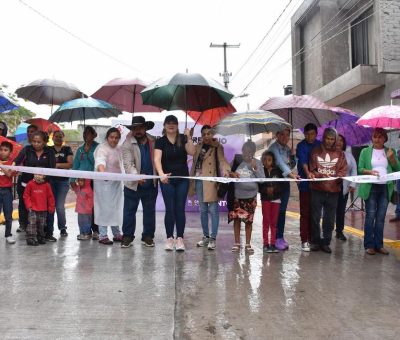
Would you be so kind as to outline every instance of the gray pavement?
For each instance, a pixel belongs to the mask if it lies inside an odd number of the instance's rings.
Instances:
[[[400,309],[400,254],[392,250],[390,255],[365,256],[360,238],[350,236],[347,243],[332,243],[333,254],[301,252],[298,237],[298,220],[288,218],[287,237],[292,247],[287,252],[268,255],[262,253],[260,214],[258,209],[253,235],[254,255],[234,254],[230,251],[232,243],[232,229],[224,221],[221,226],[217,251],[196,248],[195,244],[201,235],[198,214],[188,214],[188,227],[185,235],[187,250],[184,254],[166,253],[163,249],[164,238],[163,213],[157,214],[158,226],[155,249],[149,249],[140,244],[141,222],[133,248],[122,249],[117,245],[105,246],[93,241],[77,241],[75,237],[78,231],[75,214],[70,208],[68,216],[70,236],[57,242],[37,247],[27,247],[23,235],[17,235],[17,244],[11,246],[0,241],[0,339],[263,339],[396,339],[400,333],[399,313]]]

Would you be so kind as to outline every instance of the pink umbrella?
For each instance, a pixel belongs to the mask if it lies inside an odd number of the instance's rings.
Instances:
[[[398,89],[394,91],[391,93],[391,99],[400,99],[400,89]]]
[[[92,97],[98,99],[103,100],[113,105],[122,111],[133,112],[161,112],[161,109],[151,105],[144,105],[140,93],[148,85],[140,79],[133,79],[115,78],[104,85],[93,94]]]
[[[298,95],[285,95],[287,96],[273,97],[266,101],[260,108],[263,110],[273,112],[290,123],[295,128],[303,128],[308,123],[313,123],[317,126],[321,126],[323,123],[340,118],[336,113],[332,111],[330,107],[315,97],[308,95],[296,96]]]
[[[389,106],[383,106],[377,107],[369,111],[362,116],[356,123],[356,124],[370,127],[375,128],[400,129],[400,106],[394,105]]]

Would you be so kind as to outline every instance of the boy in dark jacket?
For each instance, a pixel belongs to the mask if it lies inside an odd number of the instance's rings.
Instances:
[[[264,252],[271,253],[279,252],[275,246],[277,228],[277,224],[281,200],[280,199],[281,195],[280,182],[270,181],[272,182],[263,182],[259,185],[262,203],[263,225],[263,236]],[[270,151],[265,151],[262,155],[262,161],[264,168],[265,178],[283,178],[282,171],[276,166],[274,153]]]
[[[44,236],[44,230],[47,218],[47,213],[54,213],[55,209],[55,201],[50,184],[46,182],[44,176],[35,174],[33,180],[29,181],[24,191],[23,198],[26,208],[28,211],[28,225],[26,230],[27,244],[32,246],[36,246],[39,244],[45,244]]]

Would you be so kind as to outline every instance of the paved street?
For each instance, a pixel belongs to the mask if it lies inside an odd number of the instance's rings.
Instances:
[[[263,256],[260,225],[261,217],[258,209],[253,240],[255,255],[233,254],[230,250],[232,239],[232,228],[223,223],[218,240],[218,249],[212,252],[194,247],[200,235],[199,218],[198,214],[188,214],[186,238],[187,252],[180,254],[163,251],[164,233],[162,225],[163,213],[158,214],[158,229],[155,249],[144,248],[137,238],[133,248],[121,249],[119,245],[103,246],[94,241],[76,241],[77,223],[70,224],[70,236],[55,243],[37,247],[27,247],[23,235],[18,235],[17,245],[10,245],[0,242],[0,334],[2,339],[256,339],[395,339],[400,333],[399,315],[400,305],[400,255],[392,250],[389,256],[376,255],[367,257],[364,253],[361,240],[351,235],[347,243],[333,243],[333,254],[300,252],[298,236],[298,220],[288,218],[288,239],[291,245],[290,251]],[[68,221],[75,221],[73,210],[68,209]]]

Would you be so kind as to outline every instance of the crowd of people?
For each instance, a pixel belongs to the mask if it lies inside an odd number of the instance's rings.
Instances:
[[[70,188],[76,193],[76,208],[79,230],[78,241],[97,240],[104,246],[119,242],[122,248],[130,248],[135,238],[137,210],[140,202],[143,208],[141,243],[153,248],[156,225],[156,203],[159,183],[165,206],[164,224],[166,236],[165,251],[185,251],[184,235],[186,220],[185,208],[187,196],[198,195],[202,236],[196,246],[216,249],[220,215],[218,202],[222,197],[217,182],[202,180],[195,177],[281,178],[282,181],[271,180],[234,182],[227,187],[228,221],[233,222],[234,236],[232,251],[237,253],[244,245],[244,251],[250,254],[254,252],[251,241],[253,220],[259,193],[262,207],[263,249],[267,254],[287,250],[289,245],[285,238],[285,222],[290,193],[290,182],[284,178],[297,179],[300,202],[300,234],[301,248],[304,252],[321,250],[331,254],[330,244],[335,226],[337,240],[346,241],[344,233],[344,219],[349,193],[356,191],[356,184],[337,177],[360,175],[382,176],[400,170],[400,163],[394,151],[384,146],[389,137],[384,129],[376,128],[372,136],[372,144],[361,151],[358,166],[352,154],[347,151],[346,138],[330,127],[325,130],[321,141],[317,140],[317,126],[308,123],[304,128],[304,140],[298,144],[295,152],[289,147],[290,129],[276,133],[276,139],[262,155],[261,160],[255,159],[256,145],[250,140],[243,144],[241,155],[236,155],[231,164],[225,159],[223,146],[215,139],[213,128],[205,124],[201,129],[202,141],[194,145],[189,128],[182,135],[178,129],[178,118],[169,114],[164,121],[163,136],[157,140],[147,132],[155,126],[153,122],[147,121],[141,116],[134,116],[129,127],[131,132],[120,146],[121,132],[116,128],[109,128],[105,141],[99,144],[95,140],[97,136],[94,127],[86,126],[83,133],[84,142],[73,155],[71,148],[65,144],[63,131],[53,133],[54,146],[47,146],[48,136],[33,125],[27,128],[28,142],[13,161],[9,159],[14,146],[5,140],[0,146],[1,163],[7,165],[146,175],[159,175],[159,179],[146,179],[124,182],[35,175],[2,169],[0,175],[0,204],[5,216],[5,236],[8,243],[16,243],[11,233],[13,177],[18,176],[17,182],[19,222],[18,232],[26,232],[26,243],[31,246],[58,241],[54,235],[54,217],[57,213],[57,224],[61,237],[68,237],[65,207],[67,194]],[[364,246],[367,254],[389,254],[383,245],[383,233],[386,211],[394,189],[393,181],[381,181],[374,183],[361,183],[357,193],[365,202]],[[241,244],[240,230],[245,224],[245,244]],[[189,172],[187,160],[189,155],[193,157],[192,167]],[[108,227],[111,227],[112,238],[109,237]]]

